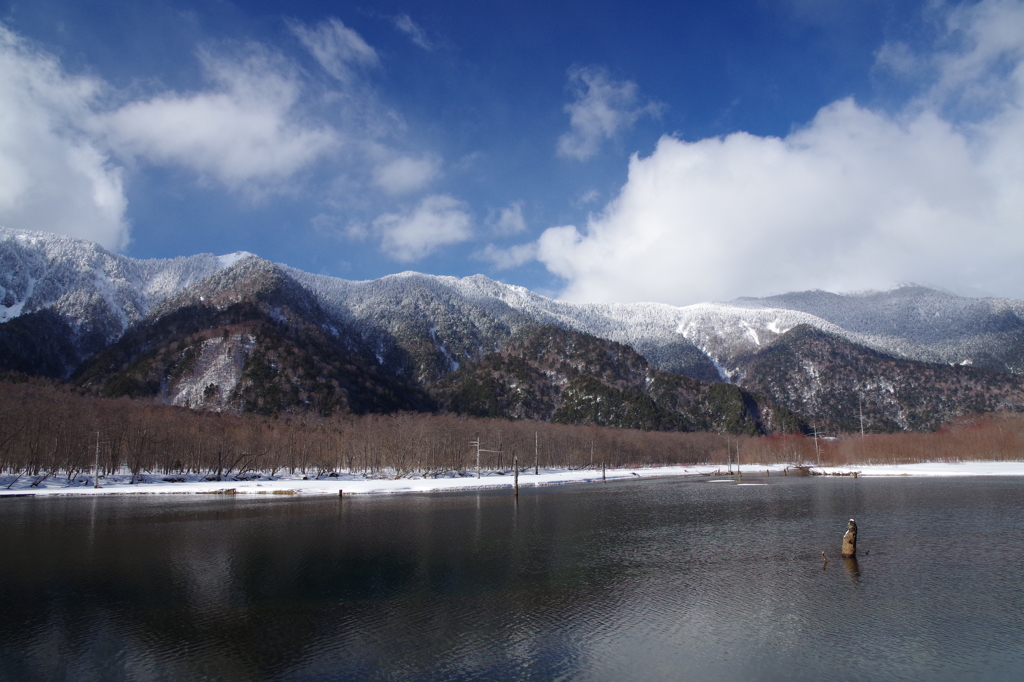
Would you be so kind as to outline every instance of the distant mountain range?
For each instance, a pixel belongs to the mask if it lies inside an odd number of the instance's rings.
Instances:
[[[461,279],[406,272],[370,281],[350,281],[302,272],[246,253],[144,261],[113,254],[93,243],[50,234],[0,229],[0,368],[73,382],[84,389],[108,396],[130,395],[201,409],[267,413],[306,411],[323,413],[443,410],[493,417],[526,418],[658,429],[762,433],[796,429],[847,430],[880,430],[931,428],[969,411],[1024,410],[1024,301],[967,298],[911,284],[890,291],[840,295],[817,291],[679,307],[661,304],[583,304],[558,301],[478,275]]]

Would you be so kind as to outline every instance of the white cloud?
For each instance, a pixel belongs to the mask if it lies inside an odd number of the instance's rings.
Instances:
[[[394,213],[384,214],[373,220],[373,230],[381,237],[381,250],[395,260],[409,262],[426,257],[442,246],[463,242],[472,238],[472,220],[465,203],[446,195],[432,195],[423,199],[418,206],[408,212],[400,214]]]
[[[376,52],[357,34],[335,19],[310,27],[292,22],[291,29],[320,62],[343,82],[329,85],[308,77],[295,62],[259,44],[223,45],[216,51],[200,48],[198,55],[206,80],[199,89],[185,91],[119,92],[99,78],[68,75],[54,56],[26,41],[0,24],[0,225],[55,232],[95,240],[112,249],[124,249],[130,240],[124,179],[125,171],[153,165],[182,167],[196,172],[201,180],[256,198],[272,193],[301,192],[346,216],[329,227],[326,213],[314,220],[314,229],[357,238],[374,232],[351,215],[374,215],[372,185],[396,195],[419,190],[440,175],[441,158],[426,153],[403,155],[380,140],[401,138],[404,128],[399,115],[379,103],[370,84],[356,78],[355,66],[377,64]],[[457,210],[447,212],[448,238],[458,233]],[[401,244],[399,226],[385,222],[395,237],[387,243]],[[429,241],[444,242],[442,230],[416,248],[430,250]],[[416,253],[416,249],[394,247],[399,254]]]
[[[104,84],[97,79],[67,75],[54,56],[41,52],[0,24],[0,226],[54,232],[96,241],[110,249],[123,249],[129,241],[129,227],[125,219],[127,203],[122,185],[122,169],[111,163],[104,148],[87,131]]]
[[[567,279],[565,298],[592,301],[664,301],[678,304],[809,288],[840,290],[883,288],[899,281],[926,281],[964,292],[987,291],[1024,298],[1024,281],[1019,276],[1024,244],[1024,2],[985,0],[950,14],[950,32],[964,37],[957,47],[927,57],[936,76],[930,89],[897,115],[873,111],[846,99],[824,107],[810,123],[782,139],[743,133],[691,142],[664,136],[651,156],[631,159],[628,179],[620,194],[580,230],[573,226],[550,228],[540,237],[538,257],[551,271]],[[953,118],[952,111],[970,114]]]
[[[430,182],[439,176],[441,163],[439,158],[431,157],[415,158],[403,156],[378,165],[373,172],[373,180],[375,184],[386,192],[393,195],[404,194],[420,190]]]
[[[351,67],[355,65],[373,66],[378,64],[379,59],[375,50],[355,31],[336,18],[330,18],[313,27],[309,27],[297,21],[289,22],[289,27],[292,32],[327,72],[340,81],[347,82],[352,78]]]
[[[400,31],[408,35],[414,44],[426,50],[430,51],[434,49],[434,45],[427,37],[425,31],[410,18],[407,14],[402,14],[394,18],[394,25]]]
[[[476,256],[481,259],[491,262],[499,271],[519,267],[529,262],[536,260],[538,252],[538,246],[536,241],[504,248],[498,247],[493,244],[489,244],[480,252]]]
[[[638,106],[638,86],[630,81],[612,81],[605,69],[594,67],[573,67],[568,73],[570,87],[575,96],[575,101],[565,106],[565,110],[570,116],[570,130],[558,139],[557,152],[561,156],[584,161],[596,155],[604,141],[612,138],[621,131],[631,128],[642,115],[659,115],[661,107],[655,103]]]
[[[302,85],[289,63],[260,47],[252,45],[243,59],[228,59],[205,52],[200,55],[205,71],[214,86],[209,90],[190,94],[164,93],[142,101],[131,102],[106,116],[103,125],[111,144],[123,154],[142,157],[154,163],[181,165],[218,180],[229,188],[238,189],[251,182],[258,185],[281,181],[340,145],[339,133],[331,126],[306,123],[297,107]]]
[[[495,234],[502,236],[513,235],[526,231],[527,227],[522,212],[523,202],[519,201],[513,203],[509,206],[496,211],[492,211],[488,217],[487,224]]]

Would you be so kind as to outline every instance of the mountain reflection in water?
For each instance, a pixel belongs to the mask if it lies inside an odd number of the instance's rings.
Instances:
[[[221,680],[506,679],[665,680],[696,679],[1016,679],[1024,665],[1024,589],[1021,584],[1024,513],[1020,482],[1000,478],[911,480],[750,478],[761,486],[711,485],[699,480],[634,481],[523,490],[517,505],[508,492],[329,499],[248,500],[163,497],[4,500],[0,508],[0,679],[214,679]],[[857,518],[859,559],[841,560],[839,543],[849,518]]]

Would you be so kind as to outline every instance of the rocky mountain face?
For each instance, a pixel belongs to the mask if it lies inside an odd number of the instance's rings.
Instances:
[[[1017,377],[1024,373],[1024,302],[1001,299],[971,299],[916,286],[856,295],[809,292],[680,307],[658,304],[583,304],[555,300],[480,276],[457,278],[404,273],[362,283],[309,274],[243,253],[142,261],[110,253],[91,243],[53,235],[0,229],[0,368],[76,381],[84,388],[110,395],[144,396],[178,405],[239,411],[378,411],[440,408],[476,414],[640,426],[749,432],[787,429],[803,420],[834,430],[859,429],[861,404],[870,429],[930,428],[947,418],[975,410],[1018,410]]]

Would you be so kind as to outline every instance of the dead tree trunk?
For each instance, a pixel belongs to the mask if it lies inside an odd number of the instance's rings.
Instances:
[[[857,526],[854,519],[850,519],[847,531],[843,537],[841,554],[845,558],[852,558],[856,556]]]

